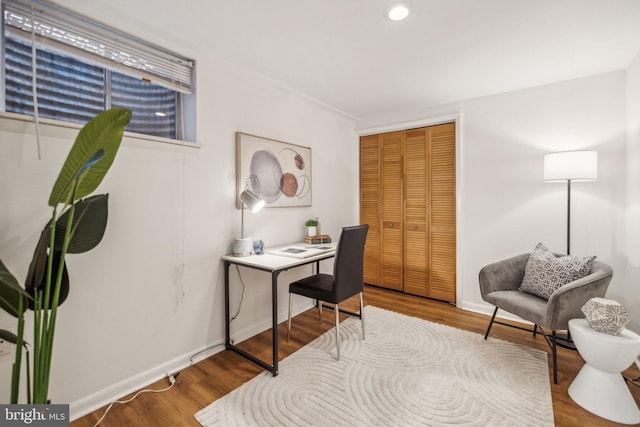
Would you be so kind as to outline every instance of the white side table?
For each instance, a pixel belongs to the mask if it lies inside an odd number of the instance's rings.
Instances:
[[[629,367],[640,353],[640,336],[630,330],[624,329],[618,336],[610,335],[593,330],[585,319],[570,319],[569,324],[569,329],[578,352],[586,362],[570,386],[568,391],[571,398],[583,408],[606,419],[625,424],[635,424],[640,423],[640,411],[623,378],[621,372]]]

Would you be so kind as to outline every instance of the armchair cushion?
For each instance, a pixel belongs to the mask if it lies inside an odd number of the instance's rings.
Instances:
[[[538,243],[534,250],[530,255],[526,265],[524,276],[520,289],[522,291],[527,292],[548,300],[555,291],[562,286],[588,275],[595,256],[580,257],[570,256],[562,256],[558,257],[547,249],[542,243]]]

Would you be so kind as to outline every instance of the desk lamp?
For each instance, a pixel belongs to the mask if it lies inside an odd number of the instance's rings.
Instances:
[[[567,181],[567,254],[570,254],[570,219],[571,197],[571,181],[595,181],[597,178],[597,151],[567,151],[545,154],[544,159],[544,181],[550,182]]]
[[[258,212],[265,205],[265,201],[260,198],[249,190],[245,190],[240,194],[241,204],[241,238],[234,239],[233,246],[233,255],[240,257],[252,255],[251,254],[253,247],[252,237],[244,238],[244,209],[245,205],[254,213]]]

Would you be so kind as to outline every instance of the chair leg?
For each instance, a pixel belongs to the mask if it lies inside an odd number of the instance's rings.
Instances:
[[[360,292],[360,313],[362,332],[362,338],[364,341],[365,337],[365,330],[364,311],[363,296],[363,292]]]
[[[537,329],[540,328],[540,332],[545,338],[545,340],[550,347],[552,351],[552,362],[553,376],[554,384],[557,384],[557,340],[556,331],[551,331],[551,338],[549,341],[549,336],[545,333],[543,329],[536,324],[534,324],[534,330],[533,332],[535,336]],[[489,334],[496,315],[499,307],[496,307],[493,313],[492,317],[485,334],[485,341]],[[519,327],[516,328],[527,330],[526,329]],[[510,325],[504,324],[510,326]]]
[[[553,374],[554,384],[557,384],[557,354],[556,335],[556,331],[552,331],[552,350]]]
[[[533,335],[535,338],[537,331],[537,324],[534,324],[533,329]]]
[[[335,304],[335,308],[336,334],[336,343],[337,359],[339,362],[340,358],[340,347],[339,326],[339,309],[338,304]]]
[[[289,305],[288,314],[287,333],[287,341],[289,341],[290,335],[291,325],[291,321],[292,301],[292,295],[293,294],[289,293]]]
[[[319,312],[319,322],[321,325],[322,321],[323,305],[323,302],[320,300],[317,300],[317,304]]]
[[[494,311],[491,319],[485,334],[484,339],[486,340],[490,332],[491,328],[496,316],[498,309],[498,307],[496,307]]]

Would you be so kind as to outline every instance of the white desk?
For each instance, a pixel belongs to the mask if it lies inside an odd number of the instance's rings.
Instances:
[[[332,243],[319,245],[299,243],[295,243],[276,248],[267,248],[264,255],[253,255],[245,257],[238,257],[230,255],[223,256],[225,281],[225,349],[233,351],[252,361],[270,372],[275,376],[278,374],[278,321],[277,298],[277,279],[280,273],[295,267],[316,263],[316,271],[319,271],[319,265],[320,261],[331,258],[335,256],[335,250],[304,258],[299,258],[269,254],[268,251],[285,248],[292,246],[301,247],[331,246],[335,249],[336,244]],[[272,365],[248,353],[231,343],[230,328],[229,277],[229,268],[231,264],[259,270],[271,273],[272,313]]]

